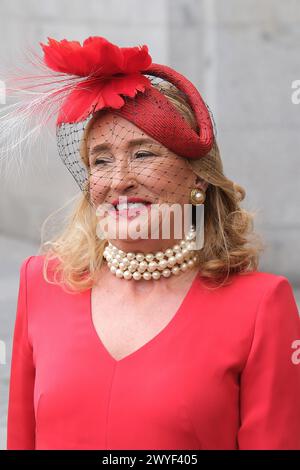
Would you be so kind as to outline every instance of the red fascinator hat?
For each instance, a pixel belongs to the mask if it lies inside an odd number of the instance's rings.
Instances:
[[[74,144],[74,136],[80,126],[82,131],[91,117],[100,111],[111,111],[129,121],[164,146],[180,156],[189,159],[198,159],[206,155],[212,148],[214,141],[213,124],[209,110],[195,86],[185,77],[168,66],[153,63],[146,45],[134,47],[118,47],[102,37],[88,37],[82,45],[77,41],[48,39],[48,44],[40,43],[44,53],[43,59],[34,53],[29,61],[35,68],[34,74],[17,73],[8,79],[7,96],[18,97],[17,102],[1,110],[0,123],[2,154],[19,145],[43,128],[51,118],[55,118],[59,152],[66,165],[70,152],[70,141],[73,145],[73,154],[79,151],[79,141]],[[184,95],[193,113],[197,123],[197,130],[193,129],[172,103],[152,82],[156,78],[163,80],[175,87]],[[77,170],[73,175],[80,184]],[[37,120],[32,129],[32,118]]]
[[[118,114],[132,122],[151,136],[176,153],[187,158],[198,158],[206,154],[211,149],[213,142],[213,128],[209,112],[199,92],[189,80],[171,68],[161,64],[153,64],[146,45],[140,47],[120,48],[101,37],[88,37],[81,46],[79,42],[63,40],[59,42],[49,38],[49,45],[41,44],[44,51],[44,63],[54,71],[87,78],[75,86],[65,100],[60,110],[57,121],[57,125],[82,121],[92,114],[104,108],[118,109]],[[150,81],[144,74],[159,77],[168,81],[174,85],[188,97],[189,103],[194,112],[199,128],[199,135],[188,125],[167,98],[152,86]],[[122,95],[136,99],[125,104]],[[173,128],[175,132],[171,134],[167,132],[169,128]],[[162,127],[156,126],[159,122],[164,123]],[[178,140],[174,139],[174,135],[178,135]]]

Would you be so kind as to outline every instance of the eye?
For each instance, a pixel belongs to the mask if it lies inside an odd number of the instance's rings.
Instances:
[[[97,159],[94,161],[94,165],[100,164],[102,165],[106,165],[104,164],[109,163],[108,161],[101,159]]]
[[[141,152],[136,152],[136,154],[134,154],[138,157],[141,157],[154,156],[154,154],[150,152],[144,151],[139,151]]]
[[[145,151],[140,151],[135,153],[135,156],[139,158],[139,157],[141,158],[150,156],[154,156],[155,155],[151,152]],[[98,164],[102,166],[110,162],[99,158],[94,161],[94,165],[98,165]]]

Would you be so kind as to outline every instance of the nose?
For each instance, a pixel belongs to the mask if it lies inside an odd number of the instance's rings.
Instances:
[[[125,190],[131,189],[134,187],[136,187],[137,183],[132,171],[126,166],[122,165],[121,167],[119,166],[115,168],[112,175],[111,176],[111,190],[116,193],[122,193],[122,194],[127,191]]]

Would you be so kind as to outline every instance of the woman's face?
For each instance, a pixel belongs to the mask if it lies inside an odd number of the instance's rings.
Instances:
[[[90,194],[91,202],[95,208],[101,208],[105,204],[129,202],[128,208],[116,210],[111,206],[112,211],[104,213],[98,212],[98,221],[103,224],[104,220],[116,227],[116,235],[104,237],[113,240],[113,244],[124,251],[157,251],[165,249],[184,237],[184,232],[176,237],[174,230],[174,214],[170,211],[170,231],[168,235],[162,232],[162,221],[164,217],[161,211],[163,206],[166,210],[172,206],[183,214],[183,204],[189,204],[190,190],[196,187],[203,189],[203,185],[196,184],[197,175],[188,167],[186,159],[177,155],[152,138],[132,123],[114,113],[107,113],[96,119],[90,127],[87,138],[87,149],[90,168]],[[147,231],[147,236],[132,237],[133,230],[139,232],[138,227]],[[130,198],[139,198],[144,206],[130,205]],[[159,227],[159,232],[154,239],[151,233],[151,226],[154,231],[154,226]]]

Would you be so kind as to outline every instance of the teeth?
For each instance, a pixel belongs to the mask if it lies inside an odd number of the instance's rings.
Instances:
[[[134,208],[143,207],[147,204],[146,203],[142,203],[139,202],[135,203],[125,203],[119,204],[116,206],[117,210],[125,210],[129,208]]]

